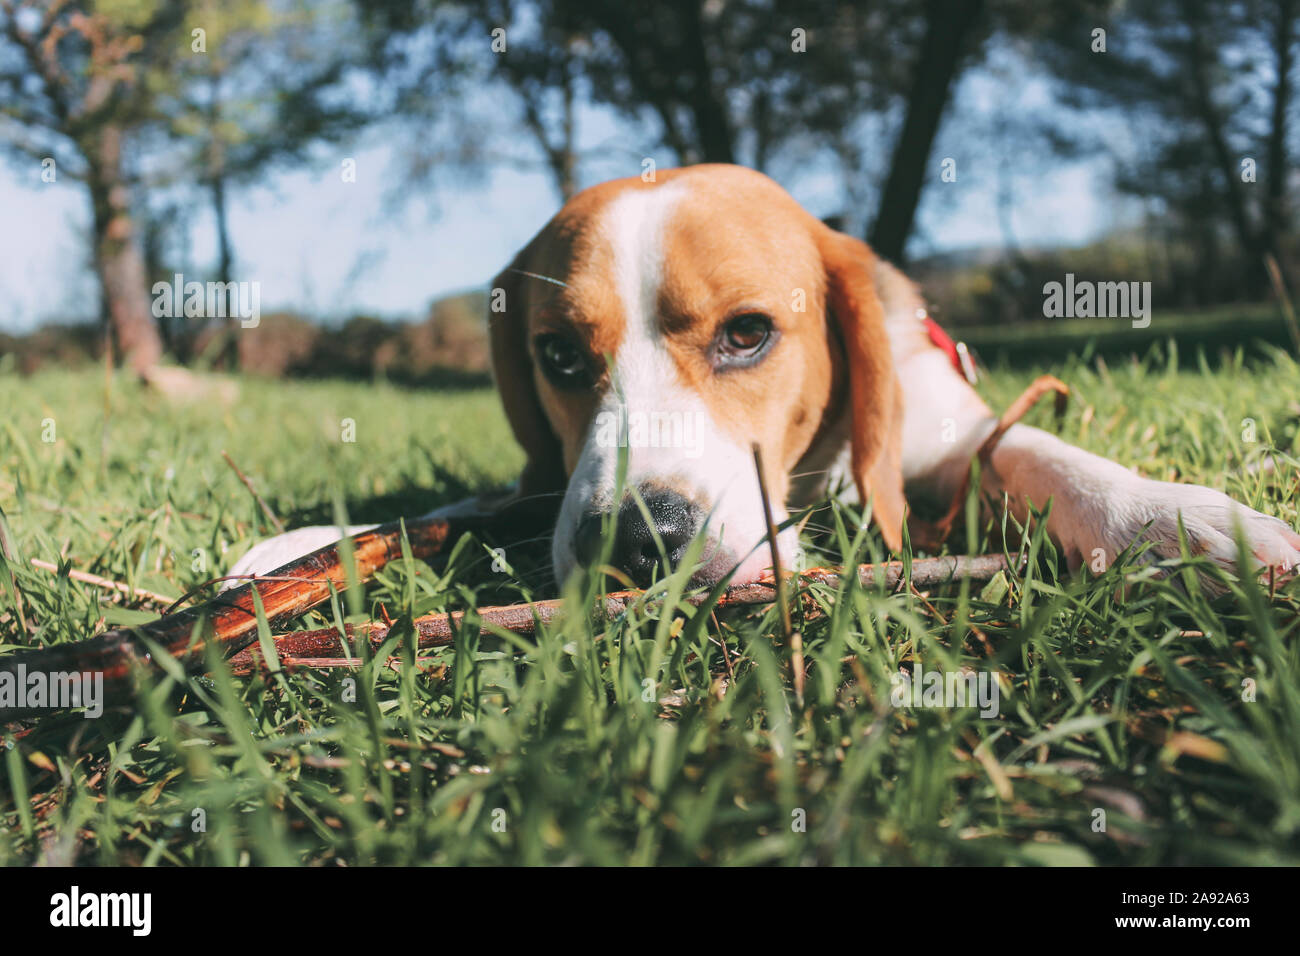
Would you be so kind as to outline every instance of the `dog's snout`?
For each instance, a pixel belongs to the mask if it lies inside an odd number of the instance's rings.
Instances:
[[[648,523],[634,498],[627,498],[620,508],[610,562],[640,586],[648,586],[661,556],[655,540],[656,534],[671,565],[675,567],[683,557],[695,531],[695,510],[684,496],[670,490],[657,490],[641,496],[652,523]],[[600,558],[603,524],[603,514],[589,513],[579,521],[575,541],[577,556],[583,564],[590,565]]]

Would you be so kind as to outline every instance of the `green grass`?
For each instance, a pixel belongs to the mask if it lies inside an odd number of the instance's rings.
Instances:
[[[430,652],[420,671],[378,660],[361,667],[233,679],[226,670],[145,687],[135,705],[89,721],[72,714],[5,728],[0,861],[96,864],[648,863],[1288,863],[1300,863],[1300,691],[1295,588],[1282,588],[1271,605],[1254,581],[1228,581],[1230,594],[1210,602],[1189,570],[1162,581],[1120,563],[1099,577],[1066,574],[1037,530],[1026,570],[985,586],[887,594],[873,588],[806,588],[795,607],[809,669],[801,707],[774,609],[671,615],[650,601],[608,626],[593,626],[579,610],[595,582],[570,581],[573,614],[530,639],[465,632],[454,646]],[[236,403],[171,406],[118,377],[107,412],[102,374],[45,373],[30,379],[0,376],[0,502],[15,558],[0,569],[0,641],[6,649],[86,638],[107,623],[140,621],[158,609],[29,565],[37,557],[174,597],[220,572],[270,529],[255,502],[220,457],[226,449],[288,524],[409,515],[512,478],[522,461],[490,392],[421,392],[355,384],[242,382]],[[1062,435],[1159,478],[1203,481],[1296,525],[1300,367],[1277,355],[1253,367],[1183,368],[1164,360],[1050,368],[1076,389]],[[446,565],[391,565],[348,610],[349,619],[420,614],[550,594],[544,541],[508,551],[514,574],[494,573],[484,544],[466,540]],[[1000,674],[1001,714],[983,720],[971,709],[891,707],[891,675],[920,658],[928,669],[967,666]],[[822,515],[821,557],[837,563],[870,560],[878,539],[853,533],[850,513]],[[1033,374],[996,373],[983,388],[994,406],[1006,405]],[[355,443],[339,441],[345,418],[356,420]],[[329,610],[306,618],[317,627],[336,621]],[[400,636],[386,649],[401,660],[408,652]],[[1047,402],[1030,419],[1050,428]],[[1245,679],[1255,681],[1255,701],[1242,700]],[[981,528],[971,549],[994,548]],[[682,581],[666,581],[671,606]]]
[[[1222,306],[1192,312],[1153,311],[1147,328],[1134,328],[1130,319],[1048,319],[980,326],[960,326],[951,330],[955,337],[965,341],[983,359],[993,364],[1035,367],[1047,362],[1063,362],[1071,356],[1100,355],[1109,360],[1163,346],[1171,339],[1182,351],[1186,364],[1193,364],[1198,349],[1210,354],[1233,353],[1245,343],[1249,354],[1256,356],[1268,354],[1268,347],[1291,348],[1291,338],[1279,308],[1271,303]]]

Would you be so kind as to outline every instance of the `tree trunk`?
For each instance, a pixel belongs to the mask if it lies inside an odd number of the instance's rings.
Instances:
[[[756,93],[753,100],[752,121],[755,136],[754,159],[754,168],[761,172],[767,172],[771,139],[771,101],[769,89],[761,88]]]
[[[734,140],[727,108],[714,84],[706,40],[707,27],[703,17],[703,4],[695,0],[682,0],[678,5],[679,17],[684,32],[685,76],[689,79],[686,96],[694,122],[696,137],[703,163],[735,163]]]
[[[558,161],[557,173],[559,188],[564,202],[568,201],[577,191],[577,181],[576,158],[577,153],[576,114],[574,82],[570,67],[567,63],[562,91],[563,101],[562,139]]]
[[[94,224],[94,258],[104,302],[124,363],[143,378],[159,361],[163,352],[161,339],[152,315],[144,260],[136,239],[127,190],[121,171],[121,130],[111,126],[99,130],[91,148],[85,151],[89,162],[88,186],[91,194]]]
[[[929,155],[969,37],[982,14],[985,0],[929,0],[926,30],[915,65],[915,73],[908,99],[905,120],[895,147],[876,218],[868,238],[874,250],[884,258],[901,263],[906,242],[912,230],[921,192],[926,180]]]
[[[1289,166],[1287,153],[1289,129],[1287,121],[1291,97],[1290,74],[1293,67],[1293,44],[1297,6],[1296,0],[1278,0],[1274,34],[1274,52],[1276,83],[1273,93],[1271,125],[1268,142],[1266,202],[1264,212],[1264,247],[1280,260],[1278,242],[1289,226],[1286,189]]]
[[[225,162],[225,146],[220,133],[222,121],[221,73],[215,72],[209,76],[209,100],[207,109],[210,135],[207,160],[209,182],[218,244],[217,281],[226,284],[231,283],[234,265],[228,218],[227,184]],[[238,333],[238,318],[232,315],[222,321],[218,334],[220,338],[220,363],[228,371],[234,371],[239,366]]]
[[[577,171],[576,114],[574,82],[567,65],[561,89],[562,103],[562,115],[559,146],[552,146],[546,136],[544,127],[539,127],[538,134],[541,140],[541,146],[546,153],[562,202],[567,202],[577,191]]]
[[[1189,21],[1192,39],[1188,66],[1191,80],[1193,110],[1202,127],[1223,183],[1232,224],[1242,248],[1248,253],[1258,252],[1258,240],[1247,213],[1245,196],[1240,177],[1240,169],[1227,141],[1223,120],[1215,103],[1208,73],[1213,55],[1202,33],[1203,28],[1200,20]]]
[[[214,176],[211,183],[211,189],[218,244],[218,258],[217,281],[228,283],[232,281],[233,263],[233,256],[228,223],[228,212],[224,171],[218,171]]]
[[[211,182],[211,191],[218,244],[218,258],[217,281],[226,284],[232,282],[233,256],[228,223],[228,209],[224,169],[216,169]],[[219,334],[221,338],[220,362],[227,371],[235,371],[239,364],[238,337],[238,318],[230,314],[221,324]]]

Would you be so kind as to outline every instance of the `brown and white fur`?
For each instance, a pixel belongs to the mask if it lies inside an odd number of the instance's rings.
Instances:
[[[564,493],[552,551],[558,580],[591,556],[590,540],[603,515],[618,508],[620,530],[612,559],[640,581],[647,577],[658,549],[637,503],[614,499],[619,443],[597,439],[611,416],[688,416],[697,428],[691,448],[629,446],[626,488],[637,489],[669,556],[679,556],[688,539],[706,527],[707,542],[695,580],[710,583],[733,569],[735,583],[754,580],[770,566],[750,443],[760,443],[773,504],[793,508],[814,501],[840,478],[850,480],[891,550],[900,547],[908,497],[946,503],[960,487],[972,458],[998,419],[917,321],[925,306],[913,284],[862,242],[826,227],[766,176],[735,166],[704,165],[597,185],[572,198],[493,282],[495,307],[489,318],[494,374],[514,435],[528,455],[519,494]],[[1256,562],[1288,571],[1300,561],[1300,536],[1282,522],[1249,509],[1206,487],[1150,480],[1033,427],[1014,424],[997,444],[982,475],[983,491],[997,500],[1005,493],[1018,519],[1053,500],[1048,530],[1073,565],[1114,557],[1145,532],[1159,555],[1177,555],[1180,514],[1193,549],[1226,567],[1235,565],[1234,525],[1239,520]],[[310,528],[265,541],[241,560],[234,573],[263,573],[338,537],[337,528]],[[767,317],[772,332],[761,358],[747,366],[719,350],[728,321],[754,315]],[[550,335],[567,342],[589,372],[579,385],[557,383],[539,352]],[[779,535],[786,567],[798,563],[794,529]]]

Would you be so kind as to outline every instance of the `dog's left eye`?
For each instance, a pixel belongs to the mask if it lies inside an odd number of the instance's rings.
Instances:
[[[540,336],[536,341],[536,350],[544,369],[557,384],[570,385],[578,385],[584,383],[589,375],[589,370],[584,356],[580,349],[567,337],[556,334]]]
[[[757,313],[748,313],[735,317],[726,323],[718,340],[717,353],[719,364],[730,366],[743,366],[758,359],[767,349],[774,336],[773,324],[768,316]]]

